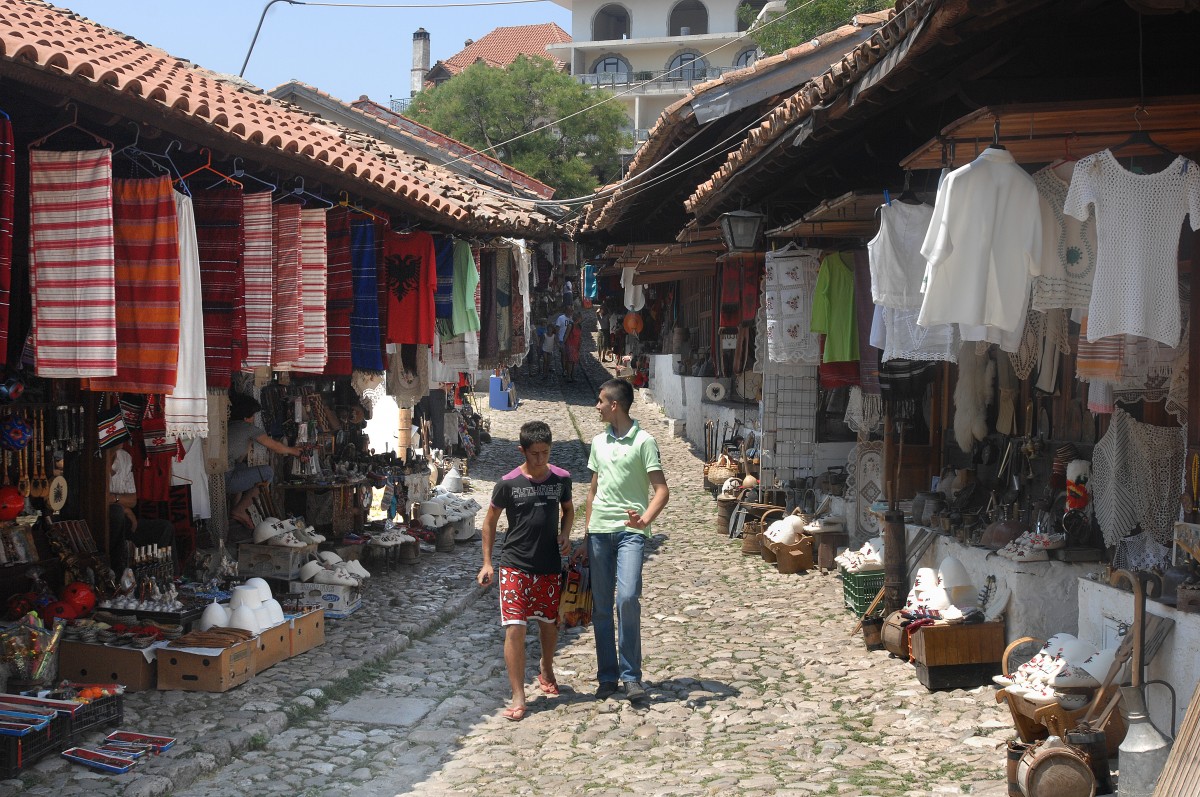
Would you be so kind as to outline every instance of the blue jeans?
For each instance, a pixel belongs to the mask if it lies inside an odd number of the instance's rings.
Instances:
[[[640,610],[643,555],[646,537],[638,531],[624,530],[611,533],[589,533],[589,562],[593,607],[592,621],[597,652],[597,673],[599,682],[641,681]],[[616,640],[614,640],[614,607],[616,611]]]

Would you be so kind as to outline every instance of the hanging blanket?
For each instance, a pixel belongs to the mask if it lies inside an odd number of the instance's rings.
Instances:
[[[4,359],[7,353],[12,271],[12,255],[14,228],[14,210],[16,177],[14,140],[11,122],[5,118],[0,118],[0,359]]]
[[[113,185],[114,249],[115,255],[114,276],[116,307],[118,369],[115,377],[91,380],[90,390],[148,394],[169,392],[174,389],[179,358],[180,319],[180,265],[179,228],[170,177],[148,179],[115,180]]]
[[[512,294],[511,311],[511,320],[512,338],[510,348],[512,356],[511,364],[516,368],[523,362],[527,352],[526,333],[526,313],[524,307],[527,301],[526,294],[528,290],[527,281],[522,279],[521,251],[519,247],[513,247],[510,251],[510,289]]]
[[[209,431],[208,402],[204,362],[205,343],[202,306],[200,266],[195,224],[191,198],[175,191],[174,198],[179,227],[180,271],[180,338],[178,352],[178,368],[175,390],[166,396],[165,407],[166,432],[168,436],[183,437],[206,437]]]
[[[199,252],[204,325],[206,379],[209,387],[226,388],[230,385],[234,362],[233,350],[235,318],[234,309],[242,271],[243,236],[242,232],[243,198],[240,189],[215,189],[193,192],[193,208]]]
[[[512,330],[512,289],[510,256],[512,251],[507,246],[495,251],[496,294],[497,312],[497,334],[500,357],[506,361],[511,354],[513,341]]]
[[[300,296],[301,258],[301,205],[292,203],[273,205],[274,221],[274,288],[272,366],[277,370],[290,370],[294,364],[303,354],[303,333]]]
[[[389,297],[387,335],[387,342],[431,345],[435,334],[435,294],[437,290],[436,257],[433,236],[424,232],[401,234],[392,232],[387,234],[385,244],[385,263]]]
[[[766,318],[768,355],[771,362],[788,362],[817,365],[820,361],[819,335],[810,331],[812,295],[820,268],[819,250],[785,249],[767,254],[764,284],[764,307]]]
[[[353,368],[368,371],[383,372],[384,366],[380,341],[380,328],[375,231],[375,226],[372,221],[355,219],[350,224],[354,306],[351,321],[351,356]]]
[[[117,372],[117,359],[111,169],[111,151],[107,150],[64,152],[33,150],[30,154],[30,286],[34,318],[34,347],[37,375],[59,378],[115,376]]]
[[[480,307],[479,363],[482,367],[490,369],[499,365],[499,341],[497,333],[497,279],[495,249],[482,251],[480,259]]]
[[[322,209],[304,209],[301,213],[301,297],[303,321],[303,354],[295,366],[295,371],[320,374],[324,371],[328,355],[327,332],[327,268],[326,211]]]
[[[350,251],[350,211],[343,208],[335,208],[329,212],[327,219],[328,275],[328,291],[327,308],[328,330],[327,338],[328,356],[325,372],[325,376],[349,376],[352,371],[350,351],[350,324],[354,303],[354,298]]]
[[[244,368],[251,369],[271,366],[274,291],[273,240],[273,211],[270,193],[256,193],[243,196],[242,219],[244,234],[243,276],[245,290],[246,355],[244,361]]]
[[[386,360],[389,327],[390,309],[388,278],[388,272],[385,259],[385,245],[389,230],[386,226],[380,223],[375,223],[375,242],[376,284],[379,317],[378,322],[380,357]],[[380,397],[385,394],[382,385],[379,392]]]
[[[436,276],[437,282],[435,298],[435,313],[438,320],[451,319],[453,315],[454,261],[455,242],[453,238],[446,236],[434,236],[434,243],[436,258]]]
[[[1162,546],[1173,545],[1173,525],[1179,510],[1178,497],[1183,478],[1186,447],[1186,430],[1182,427],[1159,427],[1141,423],[1117,407],[1113,413],[1108,429],[1093,451],[1093,473],[1089,488],[1094,500],[1096,515],[1107,546],[1114,546],[1139,526]]]

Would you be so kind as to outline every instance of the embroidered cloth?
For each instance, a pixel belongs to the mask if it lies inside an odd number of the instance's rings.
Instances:
[[[766,254],[763,304],[766,321],[768,356],[771,362],[781,363],[788,362],[815,365],[821,361],[819,335],[811,331],[811,316],[812,298],[820,268],[819,250],[787,248]]]

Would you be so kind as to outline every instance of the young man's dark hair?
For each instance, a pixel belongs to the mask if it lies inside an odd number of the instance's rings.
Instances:
[[[230,397],[230,418],[233,420],[243,420],[257,413],[261,408],[260,403],[252,397],[239,393],[233,393]]]
[[[542,421],[529,421],[522,425],[519,434],[519,443],[522,449],[527,449],[531,446],[538,443],[552,444],[552,434],[548,425]]]
[[[610,379],[602,384],[600,388],[600,392],[604,393],[608,398],[616,402],[626,414],[628,414],[634,400],[634,393],[632,385],[628,381],[621,379]]]

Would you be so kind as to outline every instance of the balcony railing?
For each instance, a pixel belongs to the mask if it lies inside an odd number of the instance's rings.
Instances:
[[[406,112],[412,102],[412,98],[392,98],[390,101],[391,111],[402,114]]]
[[[577,75],[575,79],[583,85],[616,90],[636,86],[638,92],[645,93],[678,92],[687,90],[696,85],[719,77],[727,72],[734,71],[736,67],[720,67],[700,68],[690,66],[675,70],[592,73]]]

